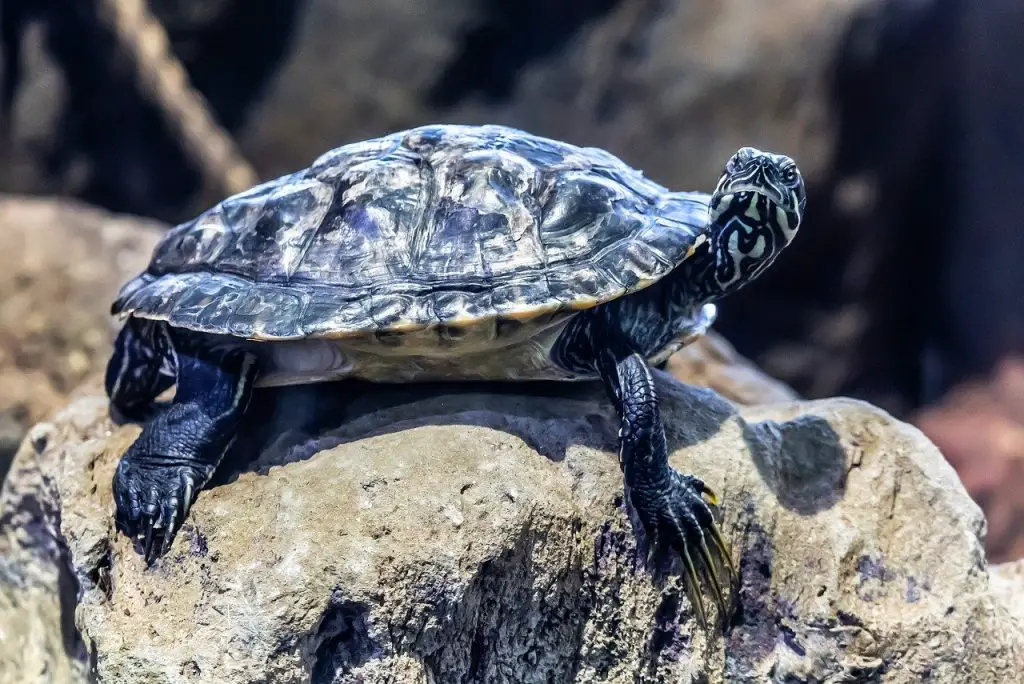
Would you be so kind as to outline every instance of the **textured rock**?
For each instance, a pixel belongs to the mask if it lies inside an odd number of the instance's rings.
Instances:
[[[88,670],[87,653],[74,623],[74,612],[78,585],[68,565],[67,548],[61,541],[59,523],[61,514],[52,464],[34,457],[47,446],[45,429],[23,442],[11,474],[0,493],[0,684],[44,681],[50,684],[85,684]]]
[[[8,458],[24,429],[66,403],[68,393],[106,363],[114,330],[108,308],[121,283],[145,267],[148,257],[162,231],[160,224],[142,219],[112,215],[79,203],[8,196],[0,198],[0,351],[0,432],[8,441]],[[0,478],[5,470],[6,459],[0,454]]]
[[[758,11],[750,0],[715,2],[675,0],[654,3],[589,0],[566,4],[542,2],[506,3],[466,0],[432,4],[428,12],[411,0],[382,0],[372,3],[311,0],[295,33],[293,53],[281,68],[239,139],[246,153],[267,177],[301,167],[328,147],[416,124],[440,121],[508,123],[577,143],[603,145],[672,187],[712,188],[728,155],[747,143],[780,149],[795,157],[811,181],[829,164],[834,128],[827,82],[845,33],[857,16],[884,5],[880,0],[773,0],[771,12]]]
[[[69,614],[72,601],[58,602],[57,579],[81,582],[76,619],[84,647],[52,630],[35,637],[72,672],[78,652],[92,652],[97,681],[453,682],[832,681],[951,682],[1016,682],[1024,670],[1024,624],[1007,611],[1004,582],[991,588],[982,546],[983,517],[937,450],[916,430],[863,403],[837,400],[736,409],[707,390],[688,388],[659,373],[674,465],[700,474],[725,498],[723,526],[740,569],[739,611],[726,637],[703,633],[673,579],[659,588],[633,566],[633,540],[621,502],[613,414],[594,386],[524,386],[515,394],[395,387],[368,393],[349,385],[348,422],[328,425],[341,407],[339,385],[262,391],[223,481],[201,495],[169,555],[148,571],[127,540],[112,533],[110,480],[117,458],[139,430],[110,424],[102,395],[88,390],[26,441],[2,495],[0,605],[19,604],[34,585],[52,620]],[[69,563],[59,570],[64,547]]]
[[[997,564],[990,567],[990,573],[993,592],[1013,614],[1020,623],[1024,625],[1024,558],[1013,562]]]

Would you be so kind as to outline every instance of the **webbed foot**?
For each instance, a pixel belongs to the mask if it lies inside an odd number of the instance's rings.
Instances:
[[[681,561],[684,570],[683,577],[687,592],[702,627],[707,628],[707,618],[701,590],[704,582],[711,590],[718,608],[718,621],[724,626],[730,620],[733,591],[736,575],[728,548],[715,521],[711,505],[718,505],[718,496],[699,479],[690,475],[684,475],[669,467],[663,478],[650,482],[638,483],[626,488],[627,498],[643,531],[641,551],[649,566],[658,564],[665,559]]]
[[[146,462],[125,458],[120,461],[114,477],[113,488],[117,511],[115,521],[117,528],[137,542],[142,541],[142,551],[148,566],[159,557],[167,553],[190,508],[209,476],[198,468],[169,459],[148,458]]]

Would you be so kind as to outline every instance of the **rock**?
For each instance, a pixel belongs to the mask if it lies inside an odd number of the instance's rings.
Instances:
[[[2,412],[0,416],[0,482],[2,482],[12,459],[24,435],[25,428],[10,412]]]
[[[835,125],[827,82],[847,31],[857,18],[886,4],[878,0],[776,0],[770,12],[756,12],[745,2],[708,3],[685,0],[645,3],[595,0],[564,5],[542,2],[510,3],[452,0],[424,11],[419,3],[399,0],[362,3],[314,0],[308,3],[292,41],[294,48],[239,134],[240,145],[262,174],[269,177],[305,166],[326,148],[413,125],[439,122],[506,123],[577,143],[604,146],[671,187],[712,189],[727,158],[741,145],[762,145],[796,157],[808,179],[815,180],[829,164]]]
[[[44,681],[50,684],[83,684],[88,681],[88,655],[74,622],[77,583],[69,569],[66,546],[60,541],[59,522],[61,511],[53,507],[58,500],[53,489],[52,473],[42,472],[34,449],[43,447],[46,441],[26,440],[21,446],[21,454],[0,496],[0,684]],[[45,440],[46,429],[36,435]]]
[[[83,653],[91,653],[94,681],[209,682],[411,682],[860,681],[1017,682],[1024,671],[1024,621],[1010,614],[1002,581],[989,580],[983,548],[984,519],[942,456],[918,431],[861,402],[836,400],[737,408],[708,390],[685,387],[658,371],[674,466],[701,475],[724,499],[722,527],[741,573],[737,613],[725,637],[701,630],[675,579],[657,587],[635,564],[633,537],[622,505],[613,410],[594,385],[520,386],[515,392],[475,387],[378,387],[326,385],[260,391],[220,482],[200,496],[168,556],[148,570],[128,540],[113,533],[110,481],[118,457],[139,432],[136,426],[112,426],[98,387],[88,388],[26,441],[0,497],[0,606],[41,605],[51,628],[32,633],[36,646],[0,644],[0,663],[23,662],[29,651],[54,657],[53,671],[77,673]],[[76,628],[62,646],[58,624],[74,610]],[[80,591],[60,593],[60,581]]]
[[[709,330],[708,333],[672,355],[666,363],[665,370],[680,380],[693,385],[712,389],[731,401],[746,405],[791,401],[799,398],[796,392],[783,383],[763,373],[752,363],[737,353],[733,346],[719,334]]]
[[[107,363],[114,329],[108,308],[121,284],[146,266],[150,253],[162,231],[162,225],[149,220],[112,215],[76,202],[10,196],[0,197],[0,255],[7,255],[0,268],[0,438],[7,457],[0,453],[0,478],[24,430],[66,403],[69,392]]]
[[[1012,611],[1017,620],[1024,624],[1024,558],[1013,562],[997,564],[990,567],[990,574],[993,591],[1002,601],[1004,605]]]

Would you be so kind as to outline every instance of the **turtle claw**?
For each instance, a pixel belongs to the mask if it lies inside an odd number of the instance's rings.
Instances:
[[[689,551],[684,544],[680,549],[687,575],[685,581],[687,592],[702,628],[707,630],[707,619],[697,573]]]
[[[150,504],[144,510],[142,527],[144,531],[144,545],[145,557],[147,564],[151,564],[153,560],[152,549],[153,551],[153,539],[156,511],[156,505]]]
[[[731,582],[735,581],[738,575],[733,564],[730,551],[717,526],[713,525],[709,528],[715,547],[717,557],[723,560]]]
[[[172,465],[164,463],[153,465],[135,462],[130,459],[121,459],[114,478],[114,489],[117,512],[115,519],[118,529],[134,540],[141,542],[141,552],[148,566],[152,564],[168,552],[199,487],[201,475],[191,465]]]
[[[703,537],[700,540],[699,550],[701,559],[715,597],[716,602],[719,607],[720,614],[724,616],[727,610],[727,606],[718,572],[717,564],[711,554]]]
[[[730,600],[736,577],[728,548],[718,528],[708,502],[703,497],[706,493],[712,502],[717,503],[718,497],[699,479],[670,469],[668,491],[652,497],[650,487],[635,487],[630,499],[642,525],[646,544],[645,555],[648,559],[673,558],[683,561],[683,581],[698,621],[706,629],[708,624],[701,586],[708,585],[718,609],[717,618],[724,628],[731,614]]]

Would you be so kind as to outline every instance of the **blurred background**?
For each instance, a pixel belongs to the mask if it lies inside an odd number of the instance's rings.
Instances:
[[[0,0],[0,451],[10,454],[26,427],[61,406],[70,390],[105,364],[112,329],[106,315],[114,290],[142,266],[160,232],[235,191],[306,165],[328,148],[424,123],[503,123],[578,144],[603,146],[670,188],[711,190],[728,155],[750,144],[785,153],[798,160],[809,183],[808,215],[800,239],[755,286],[728,301],[715,328],[744,356],[806,398],[847,395],[869,401],[922,428],[938,444],[988,516],[991,561],[1024,557],[1024,389],[1024,72],[1024,1],[1015,0],[373,0]]]

